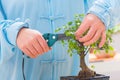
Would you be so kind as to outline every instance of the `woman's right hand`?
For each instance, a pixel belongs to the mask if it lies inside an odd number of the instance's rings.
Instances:
[[[22,28],[19,32],[16,40],[18,48],[23,51],[26,55],[32,58],[35,58],[40,55],[44,53],[49,51],[49,50],[52,48],[48,47],[47,43],[43,37],[42,38],[42,34],[35,30],[30,29],[26,28]]]

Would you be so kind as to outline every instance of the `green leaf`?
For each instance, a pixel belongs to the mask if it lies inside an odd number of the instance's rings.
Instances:
[[[90,66],[92,67],[90,68],[95,69],[95,66],[93,65]]]
[[[111,46],[109,46],[109,50],[113,50],[112,51],[115,49]]]
[[[68,22],[69,27],[71,25],[72,25],[73,22]]]
[[[58,28],[54,31],[57,32],[58,32],[62,29],[60,28]]]

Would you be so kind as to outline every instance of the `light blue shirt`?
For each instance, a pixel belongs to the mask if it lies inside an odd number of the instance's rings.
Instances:
[[[79,70],[80,70],[79,65],[79,56],[75,55],[73,57],[69,57],[66,50],[68,46],[64,47],[63,48],[59,41],[52,48],[52,50],[34,59],[23,57],[22,51],[19,50],[16,44],[16,38],[19,31],[22,27],[28,27],[28,28],[37,30],[44,34],[45,33],[54,33],[55,29],[65,24],[69,21],[73,20],[75,14],[79,14],[84,13],[87,11],[88,7],[92,5],[93,0],[42,0],[1,0],[2,7],[0,9],[0,60],[0,80],[23,80],[23,71],[25,75],[26,80],[59,80],[60,76],[77,75]],[[119,4],[120,0],[98,0],[94,5],[88,12],[88,13],[92,13],[98,16],[105,23],[106,27],[112,27],[115,22],[119,21],[119,18],[114,18],[118,15],[115,9],[116,9],[120,11]],[[23,58],[25,59],[24,64],[24,71],[23,70],[22,72],[23,66]],[[117,3],[115,2],[118,1]]]

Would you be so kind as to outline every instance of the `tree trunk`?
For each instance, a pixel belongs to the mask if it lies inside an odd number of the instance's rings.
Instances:
[[[85,62],[85,58],[86,54],[85,56],[84,52],[80,54],[79,53],[80,59],[80,66],[81,70],[78,75],[79,78],[84,78],[93,77],[97,74],[87,66]]]

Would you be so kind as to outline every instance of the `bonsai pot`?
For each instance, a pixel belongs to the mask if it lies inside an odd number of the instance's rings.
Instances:
[[[96,76],[94,77],[87,78],[81,79],[76,76],[64,76],[59,79],[61,80],[109,80],[109,78],[111,77],[100,74],[96,74]]]

